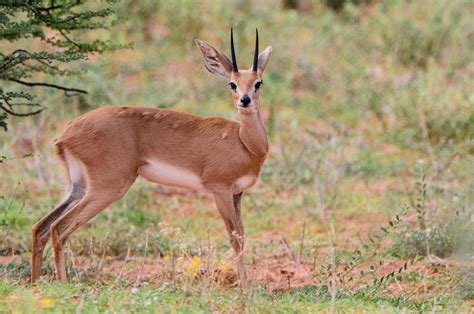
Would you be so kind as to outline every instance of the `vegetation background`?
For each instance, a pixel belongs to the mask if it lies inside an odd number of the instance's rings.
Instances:
[[[319,311],[368,312],[430,311],[471,312],[474,304],[474,154],[474,25],[472,1],[318,0],[133,1],[125,0],[116,3],[86,2],[85,6],[112,6],[120,23],[105,31],[82,32],[76,35],[91,41],[100,39],[119,44],[133,43],[133,49],[119,49],[70,64],[70,69],[80,72],[80,76],[32,77],[87,90],[89,94],[72,97],[51,89],[35,89],[37,98],[47,109],[40,114],[29,118],[8,117],[9,130],[0,134],[0,312],[142,312],[315,312]],[[53,280],[52,251],[47,247],[42,281],[28,285],[32,225],[58,203],[66,189],[61,167],[54,157],[52,142],[72,119],[99,106],[140,104],[175,109],[198,114],[236,118],[226,83],[206,72],[192,39],[199,38],[228,53],[230,26],[236,30],[239,64],[251,63],[255,26],[260,30],[261,46],[272,45],[275,50],[264,78],[262,100],[272,147],[259,184],[244,196],[243,213],[246,230],[246,260],[254,286],[246,292],[235,287],[232,252],[222,223],[208,194],[196,195],[139,180],[125,197],[71,237],[68,252],[70,283],[64,285]],[[31,39],[12,43],[0,41],[2,53],[21,47],[39,48],[39,41]]]

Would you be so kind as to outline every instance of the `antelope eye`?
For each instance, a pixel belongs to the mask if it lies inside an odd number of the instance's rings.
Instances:
[[[238,86],[234,83],[233,82],[229,83],[229,85],[234,92],[236,91],[237,87]]]
[[[259,81],[255,84],[254,89],[255,87],[255,91],[259,90],[259,89],[263,83],[262,81]]]

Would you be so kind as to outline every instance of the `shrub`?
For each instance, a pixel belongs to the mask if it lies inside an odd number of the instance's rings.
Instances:
[[[419,256],[423,256],[445,258],[450,256],[456,251],[469,251],[469,247],[466,243],[472,243],[472,239],[465,235],[474,233],[474,226],[471,220],[471,213],[460,203],[451,203],[445,207],[443,212],[439,212],[438,208],[432,208],[440,204],[434,201],[434,196],[430,194],[423,165],[420,163],[418,166],[418,177],[415,194],[416,198],[414,214],[417,216],[417,224],[406,222],[405,221],[399,232],[391,234],[395,243],[389,248],[389,253],[396,257],[409,258]],[[458,208],[455,206],[463,206]]]

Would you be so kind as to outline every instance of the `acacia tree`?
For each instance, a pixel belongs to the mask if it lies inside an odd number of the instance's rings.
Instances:
[[[36,99],[34,87],[55,89],[63,92],[67,96],[74,96],[80,94],[88,94],[85,90],[71,86],[65,86],[45,81],[34,80],[39,76],[49,78],[53,76],[78,74],[77,71],[68,70],[66,66],[70,62],[87,59],[89,54],[123,47],[100,39],[86,41],[81,38],[84,34],[96,29],[107,29],[116,24],[118,20],[113,9],[114,0],[110,0],[106,2],[89,2],[82,0],[0,0],[0,42],[9,40],[11,49],[7,51],[2,47],[0,51],[0,127],[7,131],[7,116],[18,116],[22,117],[36,115],[46,108]],[[30,50],[26,48],[28,41],[34,38],[41,42],[44,49]]]

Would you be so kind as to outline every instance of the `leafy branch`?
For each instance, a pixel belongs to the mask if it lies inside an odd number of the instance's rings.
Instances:
[[[108,30],[119,22],[112,7],[115,1],[109,1],[100,4],[88,2],[84,0],[13,0],[0,2],[0,40],[10,41],[13,51],[5,53],[0,51],[0,81],[6,82],[0,90],[0,127],[7,130],[7,121],[8,116],[26,117],[38,114],[46,108],[35,100],[35,88],[45,88],[63,91],[65,96],[76,96],[80,94],[87,94],[87,91],[75,86],[66,86],[52,82],[31,80],[36,74],[46,74],[50,76],[73,75],[78,73],[64,68],[65,64],[77,61],[86,60],[90,54],[127,47],[127,45],[114,44],[107,40],[98,39],[90,41],[82,41],[81,36],[85,31],[98,30]],[[45,48],[32,49],[21,46],[24,39],[39,39]]]

